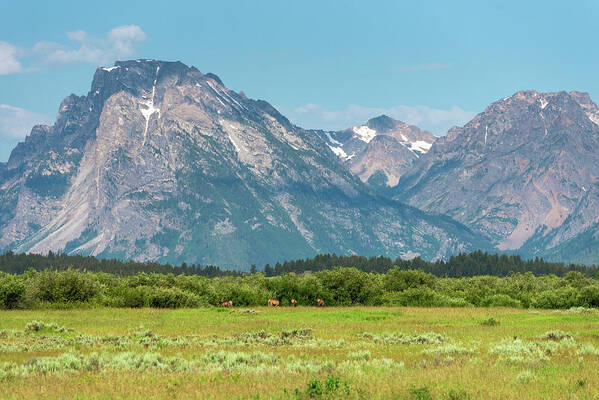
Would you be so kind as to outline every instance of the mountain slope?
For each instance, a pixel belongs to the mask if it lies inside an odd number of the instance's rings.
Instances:
[[[114,67],[97,69],[88,96],[70,96],[62,102],[55,126],[39,126],[13,151],[6,166],[0,169],[0,249],[44,253],[50,250],[126,259],[210,263],[223,266],[240,266],[308,256],[320,252],[355,253],[410,257],[416,255],[431,258],[487,246],[467,229],[449,218],[427,215],[411,207],[377,197],[356,178],[351,175],[319,136],[294,126],[266,102],[251,100],[226,88],[216,75],[206,74],[177,62],[141,60],[116,63]]]
[[[549,255],[558,259],[580,259],[574,254],[567,254],[558,246],[596,228],[598,220],[599,146],[599,110],[586,93],[576,92],[540,93],[533,91],[523,91],[494,103],[462,128],[452,128],[445,137],[438,139],[427,154],[418,161],[411,172],[403,176],[395,192],[395,197],[427,211],[447,214],[492,240],[501,250],[520,250],[529,255]]]
[[[365,125],[357,126],[341,131],[315,131],[339,158],[344,161],[352,173],[356,175],[364,182],[370,183],[372,187],[384,189],[397,185],[402,174],[409,170],[418,157],[426,153],[436,138],[431,133],[400,121],[395,120],[385,115],[368,120]]]

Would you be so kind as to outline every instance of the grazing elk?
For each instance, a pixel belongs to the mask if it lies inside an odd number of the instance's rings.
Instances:
[[[228,300],[230,301],[224,301],[219,303],[221,307],[230,308],[232,308],[233,305],[232,300]]]
[[[296,299],[292,299],[290,303],[291,307],[296,307],[297,305],[297,301]]]
[[[280,305],[280,301],[276,299],[269,299],[268,302],[268,306],[271,307],[279,307]]]
[[[325,304],[324,300],[323,300],[319,298],[317,300],[317,307],[324,307],[325,305]]]

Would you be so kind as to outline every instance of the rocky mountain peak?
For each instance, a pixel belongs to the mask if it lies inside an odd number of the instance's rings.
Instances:
[[[529,141],[539,143],[549,141],[555,146],[565,140],[571,140],[581,146],[588,136],[579,134],[579,131],[599,133],[599,113],[595,105],[583,95],[573,95],[564,91],[549,93],[543,93],[532,91],[519,91],[513,95],[494,102],[464,126],[452,128],[446,136],[437,141],[432,150],[442,157],[457,143],[469,151],[463,156],[473,160],[483,158],[506,149],[524,145]]]
[[[126,259],[210,263],[226,266],[257,264],[327,252],[436,257],[485,245],[459,224],[374,195],[371,190],[350,173],[319,136],[293,125],[266,101],[250,99],[226,88],[218,76],[201,72],[182,63],[151,60],[117,61],[114,66],[97,69],[88,96],[68,96],[61,105],[56,123],[50,127],[36,127],[30,136],[13,151],[9,165],[0,168],[0,249],[44,253],[50,250]]]
[[[582,198],[589,195],[589,185],[596,185],[599,168],[599,130],[596,107],[587,95],[579,92],[564,92],[543,93],[531,90],[519,92],[493,103],[464,126],[452,129],[447,136],[438,139],[427,154],[420,158],[411,171],[403,176],[397,188],[396,197],[428,211],[448,214],[494,241],[501,250],[516,250],[529,241],[537,241],[568,223]],[[582,224],[559,238],[545,241],[543,250],[537,245],[535,251],[544,251],[575,232],[581,233]]]
[[[367,120],[365,125],[359,125],[340,131],[333,132],[315,131],[327,144],[331,151],[349,166],[351,172],[358,176],[364,182],[370,183],[373,187],[384,190],[397,184],[402,174],[411,167],[415,159],[426,153],[436,138],[431,133],[384,115]]]
[[[384,114],[377,117],[369,119],[365,125],[379,132],[384,132],[389,131],[395,128],[398,121],[391,118]]]

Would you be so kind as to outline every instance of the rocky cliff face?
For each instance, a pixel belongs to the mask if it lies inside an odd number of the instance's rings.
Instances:
[[[396,186],[401,176],[411,168],[416,159],[427,152],[436,138],[431,133],[400,121],[395,120],[384,115],[368,120],[365,125],[357,126],[341,131],[315,131],[327,144],[334,153],[347,165],[351,172],[359,177],[363,182],[367,182],[376,188],[384,188]]]
[[[44,253],[48,250],[141,260],[212,263],[224,266],[243,266],[311,255],[320,252],[375,254],[410,257],[418,254],[429,259],[487,246],[467,229],[449,218],[432,216],[410,207],[378,197],[349,172],[319,136],[294,126],[265,101],[256,101],[227,89],[216,75],[203,73],[177,62],[142,60],[117,62],[114,67],[97,69],[88,96],[68,96],[61,105],[54,126],[36,126],[26,140],[14,149],[7,164],[0,166],[0,249]]]
[[[581,260],[578,253],[561,245],[584,234],[586,243],[597,239],[599,163],[599,110],[586,93],[575,92],[541,93],[533,91],[525,91],[493,103],[462,128],[452,128],[445,137],[438,139],[427,154],[418,160],[413,170],[403,176],[395,192],[395,197],[424,210],[446,214],[465,224],[493,241],[499,249],[508,250],[520,249],[526,255],[550,255],[554,258],[569,260]]]

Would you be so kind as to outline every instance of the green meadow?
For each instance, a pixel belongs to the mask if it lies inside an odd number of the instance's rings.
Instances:
[[[579,307],[565,310],[543,310],[494,308],[337,307],[280,307],[169,309],[90,308],[65,310],[0,310],[0,399],[40,398],[73,399],[223,398],[230,399],[508,399],[599,399],[599,314],[593,309]]]

